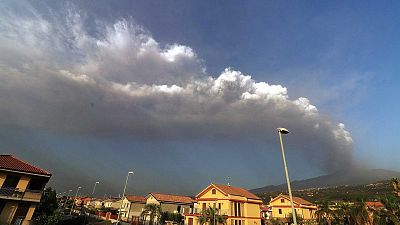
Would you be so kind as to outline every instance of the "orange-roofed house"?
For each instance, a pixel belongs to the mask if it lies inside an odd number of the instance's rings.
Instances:
[[[123,198],[121,208],[121,220],[130,222],[133,220],[138,220],[139,217],[142,212],[144,207],[146,203],[146,200],[144,196],[128,195]]]
[[[283,219],[291,216],[292,212],[290,200],[289,196],[288,196],[281,194],[271,200],[269,204],[272,210],[272,214],[271,217],[274,218],[278,218]],[[308,201],[298,197],[293,197],[294,207],[295,207],[296,215],[299,216],[305,220],[311,220],[315,219],[315,213],[317,209],[316,205]]]
[[[261,225],[261,210],[262,200],[257,196],[242,188],[225,185],[215,184],[210,184],[196,196],[197,206],[193,211],[185,214],[185,225],[198,225],[200,216],[209,206],[217,209],[219,215],[223,215],[226,219],[226,225]]]
[[[10,155],[0,155],[0,224],[19,224],[26,225],[31,224],[32,217],[35,210],[39,205],[43,190],[51,175],[50,173],[46,171]]]
[[[146,204],[156,204],[160,205],[162,212],[178,213],[182,213],[183,211],[187,211],[191,208],[193,208],[195,202],[193,198],[187,196],[183,196],[170,194],[155,193],[153,192],[148,194],[145,198],[146,198]]]

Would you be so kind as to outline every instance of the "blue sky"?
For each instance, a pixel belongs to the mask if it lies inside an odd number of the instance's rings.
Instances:
[[[117,194],[122,187],[124,177],[127,171],[134,169],[136,173],[132,179],[129,191],[136,194],[154,191],[188,194],[194,194],[210,182],[224,183],[227,175],[231,177],[231,183],[248,188],[284,182],[280,153],[274,128],[282,124],[294,132],[287,137],[289,171],[293,179],[303,179],[331,172],[341,167],[340,162],[327,166],[327,161],[347,161],[348,157],[357,165],[396,170],[400,170],[397,138],[399,129],[399,108],[396,100],[399,95],[400,21],[399,2],[348,1],[310,2],[272,1],[267,2],[251,1],[117,1],[73,1],[69,2],[37,1],[15,3],[8,1],[0,3],[3,21],[0,25],[1,50],[8,53],[0,58],[0,76],[4,86],[0,85],[2,128],[0,132],[1,151],[15,154],[54,172],[51,184],[62,192],[80,185],[89,188],[95,180],[100,180],[99,194]],[[217,84],[219,79],[240,78],[234,71],[251,76],[253,83],[238,87],[241,93],[254,91],[260,81],[286,88],[287,92],[268,86],[267,92],[289,107],[283,111],[275,101],[265,103],[269,110],[241,104],[243,99],[234,104],[230,102],[235,94],[231,89],[224,89],[224,103],[207,104],[183,95],[176,98],[154,96],[150,94],[162,89],[159,85],[175,86],[192,90],[186,85],[193,84],[193,79],[208,85],[204,77],[211,76]],[[141,46],[150,39],[157,43],[141,61],[127,62],[137,43]],[[133,99],[105,90],[110,87],[120,87],[131,95],[139,95],[133,90],[142,90],[140,99]],[[309,103],[319,109],[309,119],[307,108],[294,109],[300,96],[310,100],[300,106],[307,107]],[[331,134],[337,132],[337,123],[343,123],[346,127],[339,129],[344,139],[332,138]],[[322,131],[311,130],[306,125],[311,122],[325,125]],[[163,53],[177,51],[172,59]],[[123,49],[118,49],[118,36],[123,42]],[[26,20],[43,26],[30,27]],[[64,77],[53,76],[68,76],[72,81],[87,82],[76,84]],[[347,131],[351,137],[351,143],[346,143]],[[32,74],[45,74],[32,80]],[[206,96],[206,102],[212,102],[214,97]],[[54,29],[54,37],[48,33],[48,29]],[[12,35],[27,35],[19,39]],[[85,109],[87,101],[91,107]]]

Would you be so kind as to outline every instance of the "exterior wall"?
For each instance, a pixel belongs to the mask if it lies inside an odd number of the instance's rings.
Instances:
[[[145,203],[131,203],[129,215],[130,219],[133,215],[134,217],[139,216],[140,216],[141,213],[145,205]]]
[[[203,204],[205,204],[206,208],[214,206],[214,202],[216,204],[216,208],[219,208],[219,215],[225,215],[227,219],[226,224],[229,225],[234,225],[236,220],[240,220],[242,225],[261,225],[261,214],[260,207],[263,201],[257,200],[248,199],[244,197],[240,196],[226,195],[215,188],[215,194],[212,193],[214,188],[212,187],[207,191],[203,192],[197,199],[198,202],[197,207],[197,213],[193,214],[185,214],[185,224],[188,225],[190,224],[189,220],[193,220],[193,225],[198,225],[198,215],[202,212],[203,208]],[[241,215],[235,217],[234,206],[235,201],[236,202],[240,203]]]
[[[22,221],[22,225],[30,225],[31,223],[32,217],[34,212],[36,208],[36,204],[31,204],[31,205],[23,222]]]
[[[121,202],[122,205],[120,205],[121,213],[121,217],[123,218],[127,218],[128,216],[129,209],[130,207],[130,203],[131,205],[130,200],[129,202],[125,196],[122,201],[117,201],[120,202]]]
[[[6,178],[6,173],[2,172],[0,172],[0,186],[1,188]]]
[[[260,206],[259,204],[249,203],[245,203],[244,207],[245,211],[245,216],[248,217],[260,217],[261,214],[260,210]]]
[[[27,191],[24,193],[23,200],[27,201],[31,201],[40,202],[41,197],[42,193],[40,192],[33,192]]]
[[[118,209],[120,209],[121,205],[122,200],[121,202],[121,200],[117,201],[111,203],[111,208]]]
[[[157,200],[151,195],[146,199],[146,204],[159,204],[161,203]]]
[[[16,188],[20,190],[21,191],[25,191],[28,186],[29,182],[31,178],[27,176],[21,176],[21,177]]]
[[[292,214],[291,205],[289,200],[285,198],[281,197],[274,200],[274,201],[270,202],[270,206],[272,207],[272,215],[270,215],[274,218],[285,218]],[[306,220],[315,219],[315,212],[317,208],[314,204],[314,206],[308,206],[302,205],[295,203],[294,206],[295,206],[296,214],[300,216],[302,216],[302,218]],[[281,202],[281,199],[285,200],[283,201],[285,202]],[[281,211],[281,214],[278,212]]]
[[[8,201],[5,205],[3,210],[0,216],[0,222],[3,223],[7,223],[5,224],[11,223],[11,222],[13,218],[14,214],[18,207],[18,202],[16,201]]]
[[[271,205],[272,207],[272,218],[285,218],[289,216],[292,212],[290,205],[289,207],[285,206],[284,207],[280,206],[275,206]],[[281,211],[281,214],[278,212]]]
[[[180,212],[182,213],[184,211],[188,211],[190,209],[190,205],[177,204],[169,203],[161,203],[161,208],[162,212],[178,213],[178,206],[180,206],[181,207]]]

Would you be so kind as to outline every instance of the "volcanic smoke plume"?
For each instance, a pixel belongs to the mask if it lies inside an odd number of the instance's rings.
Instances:
[[[22,13],[3,6],[0,10],[0,106],[0,126],[13,126],[40,129],[61,133],[97,134],[106,135],[112,131],[147,138],[187,138],[221,137],[235,140],[239,138],[276,138],[276,127],[285,126],[294,132],[290,140],[296,147],[296,151],[303,151],[312,162],[327,171],[335,170],[349,164],[351,160],[352,139],[344,124],[335,122],[320,114],[317,108],[305,97],[294,99],[289,98],[286,87],[253,80],[249,75],[228,67],[218,76],[208,75],[202,60],[198,58],[193,48],[175,43],[163,45],[153,39],[150,33],[130,19],[122,19],[112,24],[101,21],[94,21],[96,32],[85,30],[85,15],[76,13],[71,5],[64,15],[44,17],[32,8],[26,6]]]

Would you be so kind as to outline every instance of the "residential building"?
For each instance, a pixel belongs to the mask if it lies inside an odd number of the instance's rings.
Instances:
[[[272,209],[272,218],[285,218],[290,217],[292,213],[291,204],[289,196],[281,194],[271,200],[269,204]],[[298,197],[293,197],[294,206],[296,213],[297,216],[299,216],[305,220],[310,220],[315,219],[315,213],[317,209],[317,208],[316,204],[314,204],[308,201]]]
[[[129,196],[125,196],[122,201],[121,212],[121,219],[124,221],[132,221],[132,219],[137,220],[140,216],[146,203],[146,200],[144,196],[140,196],[130,195]]]
[[[190,210],[188,209],[193,208],[195,200],[190,197],[186,196],[182,196],[170,194],[155,193],[153,192],[148,194],[145,198],[146,200],[146,204],[159,204],[163,212],[180,213],[181,213],[185,210]]]
[[[268,205],[262,205],[260,209],[261,209],[261,215],[262,219],[266,220],[270,219],[272,211],[270,206]]]
[[[108,198],[110,199],[106,199],[102,202],[102,206],[106,208],[119,209],[121,205],[121,201],[118,197],[118,199],[114,198]]]
[[[102,204],[102,200],[101,199],[97,199],[93,198],[91,200],[87,202],[86,206],[89,207],[94,208],[96,209],[101,208]]]
[[[257,196],[242,188],[218,184],[210,184],[196,196],[197,206],[194,210],[185,214],[185,224],[190,225],[197,225],[201,214],[209,207],[216,208],[219,215],[223,215],[226,219],[226,225],[261,225],[261,210],[262,200]]]
[[[36,208],[40,203],[42,191],[52,175],[48,172],[35,166],[21,160],[12,155],[0,155],[0,224],[18,224],[27,225],[31,223],[33,214]]]

